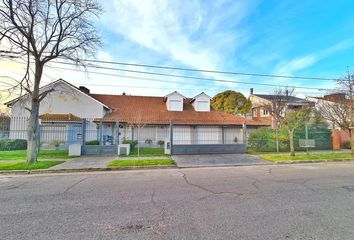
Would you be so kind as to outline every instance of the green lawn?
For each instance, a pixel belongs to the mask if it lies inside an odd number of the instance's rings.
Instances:
[[[310,155],[305,154],[297,155],[293,157],[289,155],[263,155],[259,157],[263,158],[263,159],[275,162],[295,161],[308,160],[331,160],[350,159],[354,159],[353,155],[349,153],[333,153],[329,154],[308,154]]]
[[[38,160],[39,159],[62,159],[73,158],[68,156],[68,151],[66,150],[43,150],[39,152]],[[26,150],[16,150],[14,151],[0,151],[0,160],[26,160]]]
[[[140,148],[140,157],[144,157],[159,156],[166,156],[168,155],[164,154],[164,148]],[[136,146],[131,152],[129,156],[123,155],[120,156],[124,157],[137,157],[138,155],[138,149]]]
[[[126,167],[145,166],[159,166],[174,165],[174,161],[170,159],[149,159],[139,160],[133,159],[131,160],[115,160],[107,164],[108,167],[117,167],[117,168],[122,167]]]
[[[46,169],[53,166],[54,166],[64,162],[62,161],[41,161],[34,164],[28,164],[25,162],[5,162],[1,163],[0,161],[0,170],[27,170],[42,169]]]

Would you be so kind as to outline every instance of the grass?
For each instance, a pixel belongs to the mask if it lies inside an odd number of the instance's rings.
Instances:
[[[64,159],[73,158],[68,156],[68,151],[66,150],[43,150],[39,152],[38,159]],[[14,151],[0,151],[0,160],[26,160],[26,150],[16,150]]]
[[[166,156],[168,155],[164,154],[164,148],[140,148],[140,157],[144,157],[161,156]],[[136,147],[131,151],[130,155],[126,156],[127,155],[120,155],[123,157],[137,157],[138,155],[138,148]]]
[[[305,154],[297,155],[293,157],[289,155],[264,155],[260,157],[264,159],[275,162],[295,161],[308,160],[331,160],[350,159],[354,159],[353,155],[349,153],[332,153],[328,154],[308,154],[310,155]]]
[[[170,159],[149,159],[139,160],[133,159],[131,160],[115,160],[107,164],[108,167],[117,167],[117,168],[122,167],[126,167],[145,166],[163,166],[174,165],[174,161]]]
[[[278,152],[272,151],[264,152],[256,151],[248,149],[247,152],[248,154],[257,155],[268,155],[266,154],[272,155],[276,155],[278,154],[282,155],[290,154],[290,152],[286,151],[282,151]],[[310,149],[310,154],[317,152],[315,153],[328,152],[333,150],[318,150]],[[306,154],[306,150],[298,150],[300,151],[295,151],[297,155],[298,154]],[[337,152],[340,150],[336,150]]]
[[[25,162],[8,162],[0,163],[0,170],[29,170],[42,169],[46,169],[53,166],[54,166],[64,162],[62,161],[41,161],[33,164],[29,164]]]

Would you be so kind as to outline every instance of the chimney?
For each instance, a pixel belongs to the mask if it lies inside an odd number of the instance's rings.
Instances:
[[[252,95],[254,91],[254,89],[252,88],[250,88],[250,94]]]
[[[90,90],[87,88],[83,86],[79,86],[79,90],[87,94],[90,94]]]

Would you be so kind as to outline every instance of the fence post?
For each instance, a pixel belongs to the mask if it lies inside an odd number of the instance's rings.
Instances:
[[[134,128],[135,127],[131,126],[131,139],[133,142],[134,138]]]
[[[117,131],[116,144],[119,145],[120,143],[119,142],[120,128],[120,123],[118,120],[116,123],[117,127]]]
[[[82,134],[81,132],[82,136],[81,134],[82,138],[82,144],[84,147],[86,140],[86,119],[85,117],[82,121],[82,128],[81,126]]]
[[[173,153],[173,124],[171,120],[170,122],[170,155],[174,154]]]
[[[103,146],[103,123],[102,119],[100,120],[99,131],[100,145],[101,146]]]
[[[222,134],[222,144],[225,144],[225,139],[224,130],[224,126],[221,126]]]
[[[243,144],[247,145],[247,126],[245,121],[243,124]]]

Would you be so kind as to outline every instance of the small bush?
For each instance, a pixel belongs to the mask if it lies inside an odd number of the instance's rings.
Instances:
[[[89,145],[99,145],[100,144],[98,140],[90,140],[92,141],[88,141],[84,144]]]
[[[262,127],[250,133],[248,140],[248,148],[253,151],[260,152],[267,152],[276,151],[276,135],[275,130],[274,130],[270,128]],[[279,131],[279,147],[280,151],[287,151],[288,149],[288,141],[287,136],[283,131]]]
[[[138,143],[138,141],[136,140],[125,140],[121,143],[126,144],[130,144],[130,149],[131,147],[130,151],[131,151],[135,148]]]
[[[152,144],[153,140],[151,139],[146,139],[145,142],[145,144],[149,144],[148,145]]]
[[[164,146],[165,142],[163,140],[159,140],[157,143],[160,147]]]
[[[343,148],[346,149],[351,149],[351,145],[350,140],[346,140],[348,141],[344,141],[343,144]]]
[[[6,151],[19,150],[23,150],[27,149],[27,140],[19,139],[1,139],[0,142],[0,151]]]

